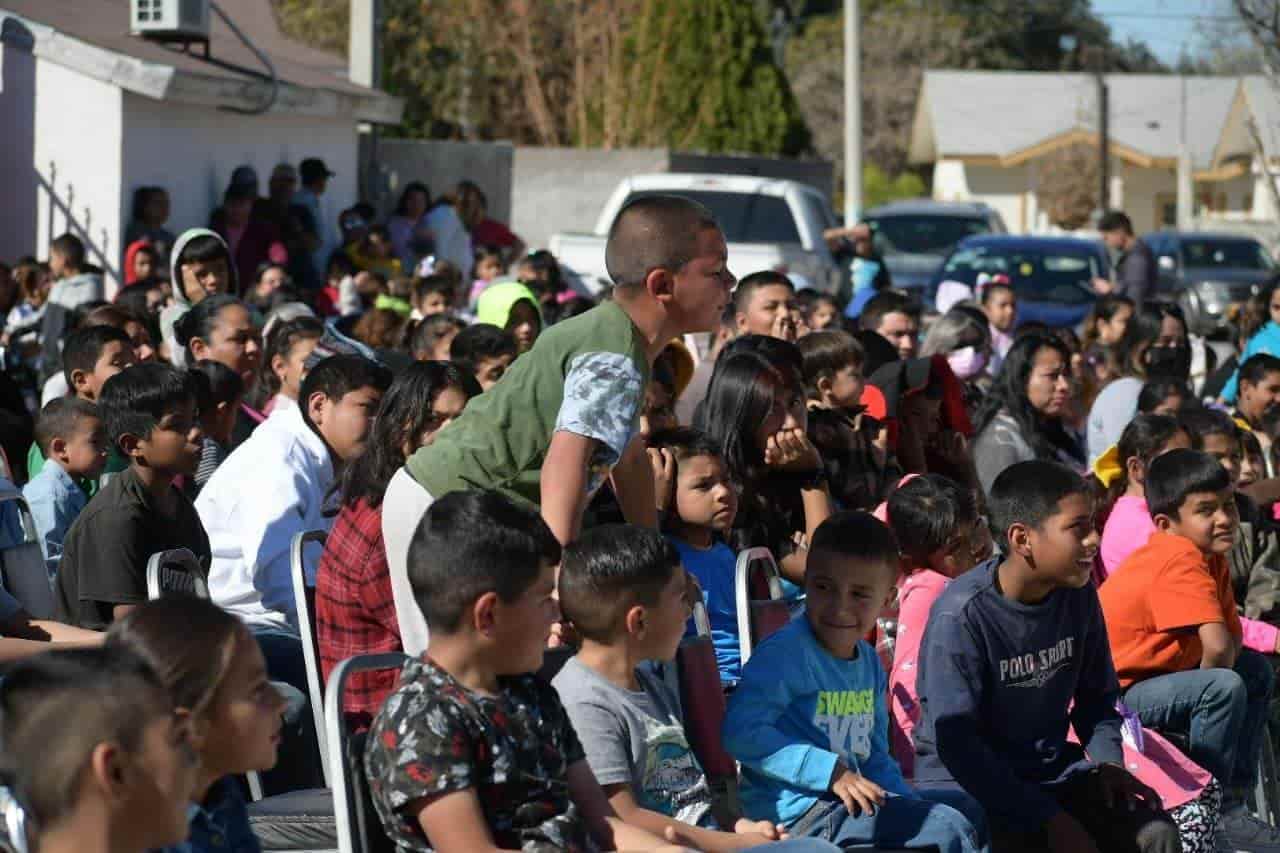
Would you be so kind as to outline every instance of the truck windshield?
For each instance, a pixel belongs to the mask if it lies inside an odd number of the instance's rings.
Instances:
[[[1182,243],[1183,264],[1188,267],[1234,268],[1238,269],[1269,270],[1274,266],[1263,247],[1256,242],[1244,240],[1184,239]]]
[[[979,273],[1002,274],[1009,276],[1018,297],[1027,300],[1081,305],[1092,300],[1091,280],[1104,272],[1096,254],[1084,248],[988,246],[974,246],[956,250],[946,262],[941,276],[943,280],[959,281],[973,287]]]
[[[971,235],[989,233],[991,229],[986,219],[974,217],[900,214],[869,218],[868,223],[873,230],[876,248],[886,257],[898,254],[923,254],[944,256],[962,239]]]
[[[802,243],[795,221],[786,199],[777,196],[723,191],[681,190],[668,193],[689,198],[707,207],[720,225],[728,243],[779,243],[798,244]],[[642,197],[660,194],[655,192],[636,192],[627,197],[627,203]]]

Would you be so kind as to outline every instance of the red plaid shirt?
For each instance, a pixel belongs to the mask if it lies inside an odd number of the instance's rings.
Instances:
[[[343,507],[330,532],[317,572],[316,599],[317,638],[324,681],[340,661],[355,655],[402,651],[381,527],[381,507],[373,508],[362,498],[356,504]],[[355,673],[347,682],[344,708],[360,727],[366,727],[395,687],[399,669],[393,669]]]

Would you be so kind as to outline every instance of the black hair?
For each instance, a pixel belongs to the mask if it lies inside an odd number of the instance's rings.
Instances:
[[[443,294],[450,303],[455,298],[455,283],[450,277],[436,274],[425,275],[413,278],[413,298],[415,302],[420,302],[428,295],[434,293]]]
[[[432,631],[448,634],[458,631],[466,610],[482,595],[495,591],[503,602],[513,602],[537,580],[545,566],[561,562],[561,546],[536,509],[515,502],[496,491],[465,490],[449,492],[433,503],[417,526],[408,549],[408,575],[413,595]]]
[[[1169,397],[1176,395],[1184,402],[1193,397],[1191,392],[1186,383],[1178,379],[1170,377],[1160,377],[1146,381],[1140,391],[1137,404],[1139,413],[1151,413]]]
[[[530,253],[520,261],[520,265],[528,265],[540,278],[534,282],[522,282],[528,286],[535,287],[541,289],[550,294],[557,294],[565,289],[562,272],[558,261],[550,251],[541,249]]]
[[[234,269],[234,264],[227,246],[221,238],[211,234],[202,234],[192,238],[185,243],[175,262],[175,266],[180,270],[184,265],[199,263],[207,263],[221,258],[227,262],[229,268]]]
[[[1000,281],[1002,282],[990,282],[982,286],[979,291],[979,295],[980,303],[984,306],[988,304],[991,296],[998,290],[1005,290],[1016,297],[1016,291],[1011,283]]]
[[[1182,330],[1181,345],[1189,346],[1186,320],[1181,309],[1173,303],[1146,303],[1137,310],[1131,318],[1126,328],[1125,334],[1117,345],[1117,354],[1123,374],[1147,379],[1146,356],[1159,338],[1164,319],[1169,318],[1177,320]]]
[[[88,418],[100,419],[97,407],[91,402],[72,396],[56,398],[47,403],[41,411],[35,425],[34,432],[35,441],[43,457],[48,458],[50,444],[56,438],[69,439],[75,432],[81,419]]]
[[[427,317],[416,323],[410,334],[408,347],[410,354],[417,358],[421,354],[429,356],[438,342],[446,336],[451,329],[458,333],[467,328],[466,324],[451,313],[446,312]],[[511,343],[514,347],[514,338]]]
[[[796,345],[802,357],[802,376],[809,399],[819,399],[818,382],[824,378],[829,378],[850,365],[862,365],[865,360],[865,352],[860,342],[854,337],[846,332],[834,330],[822,330],[812,332],[797,341]]]
[[[263,403],[279,392],[281,387],[281,381],[272,367],[273,360],[278,355],[286,359],[298,343],[304,340],[318,340],[322,338],[325,330],[324,323],[314,316],[303,315],[278,323],[272,327],[264,342],[258,385]]]
[[[1070,495],[1079,494],[1091,496],[1089,486],[1080,474],[1061,464],[1042,459],[1013,463],[995,478],[989,491],[987,504],[992,535],[998,547],[1007,548],[1007,532],[1015,522],[1038,530],[1046,520],[1058,512],[1060,502]]]
[[[131,209],[131,219],[140,223],[143,219],[145,208],[153,196],[158,193],[165,193],[167,192],[163,187],[151,185],[146,186],[140,186],[135,189],[132,196]]]
[[[887,503],[887,520],[903,550],[918,565],[926,564],[930,555],[944,547],[964,525],[971,525],[979,518],[975,495],[947,477],[937,474],[925,474],[911,479],[892,492]]]
[[[95,325],[77,328],[66,337],[62,352],[63,373],[69,389],[74,389],[73,372],[78,371],[92,373],[106,345],[113,341],[123,343],[132,354],[132,343],[128,335],[120,328],[110,325]]]
[[[1176,520],[1179,516],[1179,510],[1188,496],[1195,493],[1220,492],[1231,488],[1232,484],[1228,472],[1216,459],[1201,451],[1186,449],[1170,450],[1153,460],[1146,473],[1145,492],[1149,511],[1152,517],[1164,515]]]
[[[1130,297],[1113,293],[1099,296],[1090,310],[1084,322],[1084,342],[1086,346],[1091,345],[1097,341],[1096,325],[1100,321],[1111,321],[1122,307],[1127,307],[1136,313],[1136,307],[1134,302]]]
[[[1217,435],[1225,436],[1234,440],[1238,438],[1241,429],[1228,414],[1219,410],[1205,407],[1186,408],[1178,412],[1177,418],[1180,426],[1189,435],[1193,449],[1202,450],[1205,438]]]
[[[245,392],[244,382],[239,373],[222,363],[213,360],[205,359],[196,362],[190,366],[189,371],[196,380],[197,402],[199,410],[203,413],[211,412],[218,404],[231,403],[242,398]]]
[[[136,365],[113,376],[105,382],[98,397],[97,404],[111,444],[120,450],[120,438],[127,433],[144,439],[149,438],[156,427],[165,416],[187,402],[195,403],[197,399],[197,381],[189,373],[166,364],[151,362]]]
[[[756,291],[769,286],[783,286],[794,295],[795,291],[794,285],[786,275],[772,270],[762,270],[750,274],[741,279],[733,293],[733,303],[737,312],[745,311]]]
[[[623,207],[610,227],[605,250],[605,265],[614,287],[639,287],[654,268],[677,272],[696,256],[698,235],[706,228],[719,228],[712,213],[702,204],[683,196],[654,194],[641,196],[630,201]]]
[[[1240,366],[1238,376],[1238,384],[1242,385],[1246,382],[1252,385],[1262,382],[1267,373],[1280,372],[1280,357],[1265,353],[1259,353],[1250,357]]]
[[[610,642],[624,630],[623,621],[628,610],[637,605],[652,607],[657,606],[662,591],[676,572],[682,571],[680,556],[673,544],[657,531],[632,525],[615,524],[597,527],[583,532],[580,538],[565,548],[558,579],[560,606],[565,619],[585,638],[602,643]]]
[[[1104,512],[1109,513],[1115,502],[1128,488],[1127,460],[1136,457],[1145,468],[1178,433],[1187,430],[1177,418],[1169,415],[1149,414],[1138,414],[1125,428],[1117,445],[1121,474],[1108,488]]]
[[[76,236],[69,232],[61,235],[51,241],[49,248],[50,254],[56,252],[62,256],[70,267],[77,270],[83,268],[86,262],[86,250],[83,242]]]
[[[895,578],[899,567],[900,548],[898,540],[893,530],[870,513],[859,510],[845,510],[833,514],[820,524],[814,534],[809,550],[809,566],[816,566],[816,561],[841,560],[854,560],[879,564],[891,570]]]
[[[1130,219],[1124,212],[1117,210],[1108,210],[1100,216],[1097,225],[1098,232],[1122,231],[1128,234],[1133,234],[1133,227]]]
[[[153,276],[136,282],[122,289],[115,298],[115,304],[139,318],[144,324],[152,326],[159,312],[149,306],[147,295],[149,291],[161,289],[161,280]]]
[[[863,369],[864,376],[871,376],[881,367],[885,364],[899,360],[900,356],[895,346],[877,332],[863,329],[849,331],[862,346],[864,354]]]
[[[82,788],[81,778],[95,748],[102,743],[114,743],[127,752],[141,751],[145,729],[154,722],[172,715],[171,696],[147,662],[128,650],[99,648],[59,648],[37,654],[7,666],[0,696],[0,775],[12,788],[15,796],[37,829],[55,825],[75,809]]]
[[[411,364],[395,377],[382,399],[364,451],[347,466],[342,476],[342,502],[350,507],[363,498],[372,508],[380,506],[390,479],[406,462],[405,448],[411,454],[417,447],[417,439],[434,423],[433,406],[438,395],[448,388],[458,388],[469,399],[481,393],[475,378],[449,362],[421,361]]]
[[[1017,339],[1009,350],[1002,366],[974,417],[975,435],[979,434],[1003,411],[1013,418],[1023,439],[1028,442],[1039,458],[1052,458],[1060,451],[1084,462],[1081,448],[1068,432],[1061,419],[1043,417],[1030,403],[1026,391],[1037,353],[1045,349],[1052,349],[1060,355],[1066,370],[1070,369],[1070,351],[1064,343],[1056,337],[1028,334]]]
[[[320,393],[335,403],[339,401],[347,394],[366,387],[385,392],[392,383],[392,374],[388,368],[363,356],[342,354],[326,357],[311,368],[301,385],[298,403],[304,420],[313,431],[318,430],[309,415],[308,401],[313,394]]]
[[[426,200],[425,209],[429,210],[431,207],[431,195],[429,189],[426,184],[420,181],[410,181],[404,188],[397,203],[394,214],[402,217],[407,216],[408,203],[408,199],[410,195],[416,192],[420,192],[426,196]]]
[[[873,297],[867,302],[859,316],[859,323],[862,329],[870,331],[877,331],[884,317],[892,313],[901,313],[919,321],[922,309],[919,303],[912,297],[899,291],[885,290]]]
[[[209,342],[223,310],[235,306],[241,307],[248,311],[248,306],[237,297],[224,293],[216,293],[209,295],[191,307],[176,320],[173,327],[176,341],[185,351],[189,359],[196,360],[190,344],[193,340],[200,339]]]
[[[325,277],[327,278],[330,272],[335,265],[340,267],[348,274],[355,272],[355,266],[344,249],[337,249],[331,252],[326,262],[325,271]]]
[[[491,324],[477,323],[460,330],[450,344],[450,360],[468,372],[474,373],[482,361],[509,355],[514,357],[518,348],[512,333]]]

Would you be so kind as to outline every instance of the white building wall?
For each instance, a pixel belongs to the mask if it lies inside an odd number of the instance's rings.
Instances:
[[[124,93],[124,124],[123,189],[120,199],[121,222],[128,222],[134,188],[147,185],[165,186],[171,197],[171,216],[166,226],[177,235],[187,228],[207,225],[211,211],[220,203],[232,171],[241,164],[250,164],[258,171],[261,192],[265,195],[271,170],[280,162],[298,163],[309,156],[323,159],[334,174],[321,201],[328,225],[335,230],[339,213],[358,199],[358,143],[355,123],[347,120],[276,116],[250,116],[208,108],[156,101],[130,93]]]
[[[1032,173],[1025,167],[1008,168],[975,164],[964,164],[964,171],[968,192],[967,196],[938,195],[935,187],[935,197],[944,200],[959,200],[983,202],[999,212],[1011,233],[1026,233],[1034,228],[1034,204],[1031,199],[1033,183]]]
[[[44,259],[51,239],[69,231],[84,240],[89,262],[102,267],[114,280],[120,257],[121,117],[121,90],[44,59],[36,59],[35,70],[33,167],[36,186],[36,244],[24,250]]]
[[[941,201],[966,201],[971,200],[966,171],[966,165],[963,161],[941,159],[934,164],[932,185],[933,189],[933,199]]]

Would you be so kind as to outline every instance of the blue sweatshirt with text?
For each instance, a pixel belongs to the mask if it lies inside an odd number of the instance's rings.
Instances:
[[[789,825],[800,818],[820,798],[830,798],[829,785],[838,760],[892,794],[915,796],[888,750],[887,678],[873,647],[865,641],[859,642],[853,659],[840,659],[830,654],[820,643],[803,615],[758,645],[742,672],[742,679],[731,697],[721,734],[726,748],[742,765],[741,797],[745,815]]]

